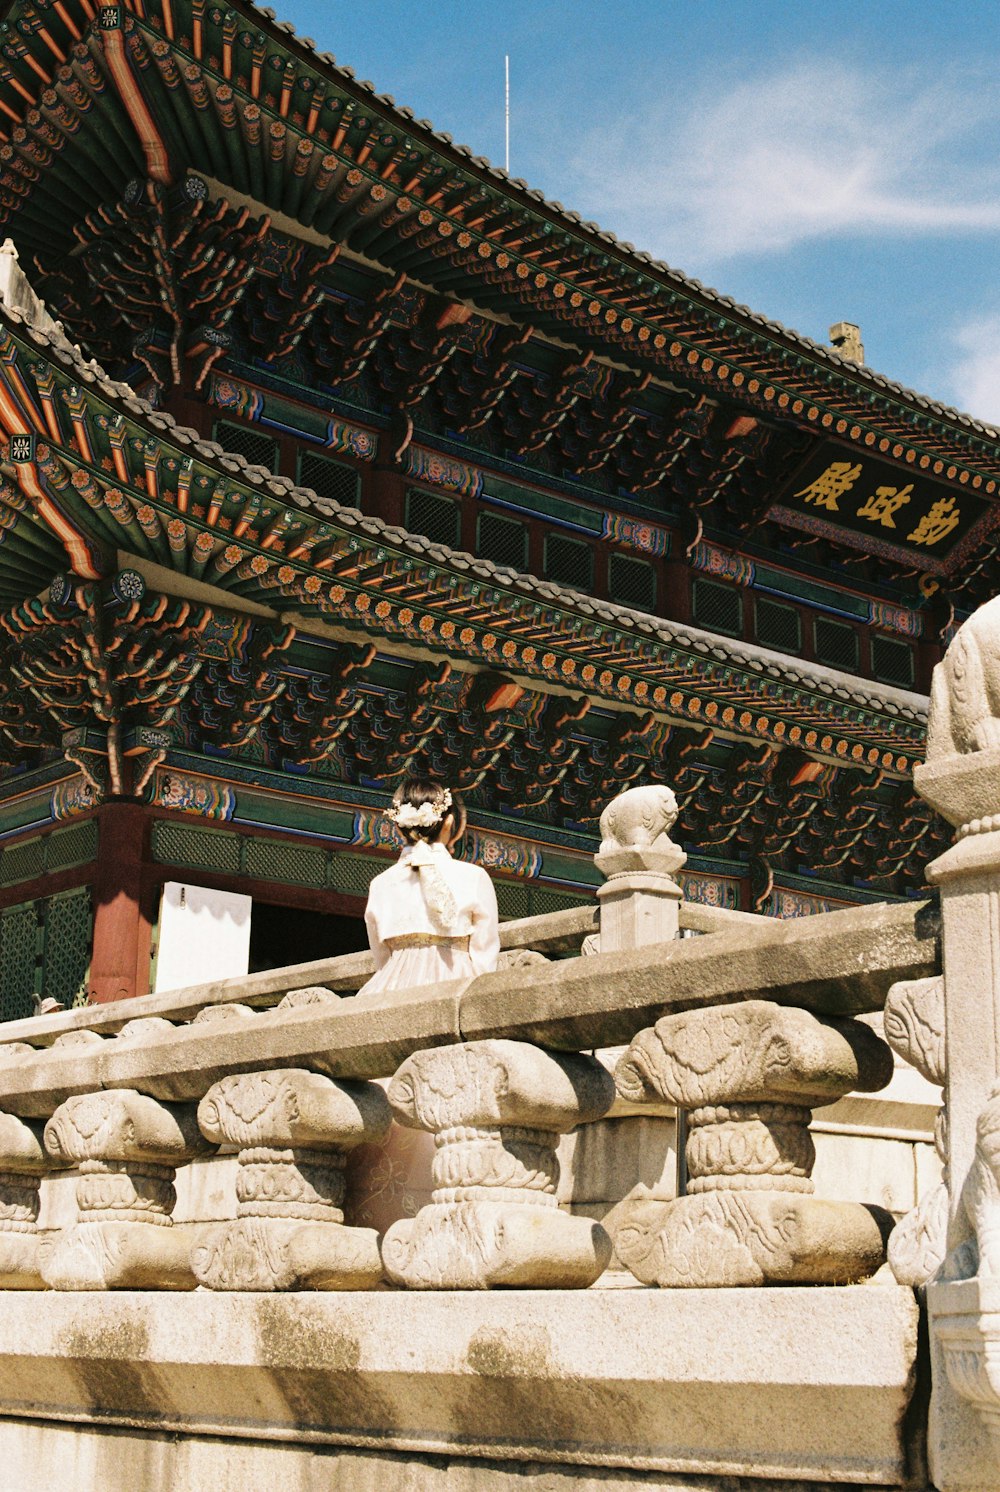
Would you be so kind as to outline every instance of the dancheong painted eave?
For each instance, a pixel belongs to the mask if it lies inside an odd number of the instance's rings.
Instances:
[[[922,754],[926,704],[923,697],[650,616],[447,549],[258,469],[180,425],[105,376],[57,333],[47,334],[8,309],[0,318],[0,414],[9,432],[0,504],[20,518],[15,530],[35,531],[38,519],[64,546],[61,568],[99,577],[122,549],[238,596],[448,654],[457,652],[481,666],[588,694],[620,709],[660,712],[728,734],[792,746],[830,760],[902,776]],[[31,442],[16,461],[18,434]]]
[[[244,3],[210,7],[202,0],[132,0],[128,5],[99,7],[90,0],[17,0],[7,11],[0,46],[0,162],[4,167],[0,225],[42,256],[68,237],[74,215],[120,200],[131,178],[146,176],[164,185],[180,182],[187,170],[202,171],[308,227],[336,222],[335,237],[393,271],[401,267],[435,289],[672,382],[737,401],[758,417],[829,437],[992,498],[1000,481],[1000,448],[996,431],[852,363],[684,277],[529,189],[375,91],[268,12]]]

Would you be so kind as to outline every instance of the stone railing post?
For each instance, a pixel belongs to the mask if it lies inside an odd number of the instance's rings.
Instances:
[[[189,1266],[192,1231],[171,1221],[176,1198],[174,1179],[177,1167],[210,1149],[198,1129],[194,1104],[163,1103],[132,1089],[117,1089],[71,1097],[61,1104],[44,1128],[45,1149],[56,1162],[80,1167],[77,1183],[78,1222],[41,1244],[41,1273],[46,1284],[55,1289],[194,1289],[197,1283]]]
[[[586,1287],[595,1281],[610,1260],[611,1242],[601,1225],[561,1211],[557,1200],[558,1162],[555,1148],[561,1134],[606,1112],[614,1098],[614,1084],[603,1066],[591,1057],[553,1054],[519,1041],[489,1039],[417,1052],[403,1063],[388,1088],[388,1100],[399,1123],[436,1134],[432,1200],[412,1218],[393,1222],[383,1238],[383,1260],[387,1276],[395,1283],[418,1289],[480,1289],[495,1286]]]
[[[381,1139],[388,1131],[391,1116],[383,1090],[373,1082],[336,1082],[322,1074],[294,1068],[232,1075],[217,1081],[197,1107],[201,1132],[214,1143],[240,1146],[236,1184],[237,1218],[206,1231],[191,1252],[196,1280],[214,1290],[269,1291],[302,1288],[343,1290],[373,1288],[383,1278],[376,1231],[344,1225],[345,1164],[348,1150],[364,1141]]]
[[[956,828],[955,844],[928,867],[928,879],[941,889],[943,989],[896,986],[886,1015],[914,1007],[918,995],[935,1008],[931,1026],[943,1020],[944,1073],[946,1109],[944,1154],[947,1189],[947,1236],[942,1239],[930,1216],[915,1236],[928,1239],[925,1255],[931,1264],[942,1262],[927,1289],[931,1334],[933,1385],[928,1440],[931,1477],[938,1490],[1000,1488],[1000,597],[986,604],[961,627],[934,673],[926,764],[916,769],[914,783],[921,796]],[[928,1198],[924,1211],[933,1214],[936,1204]]]
[[[893,1063],[887,1046],[861,1022],[820,1020],[803,1010],[754,1000],[669,1015],[635,1037],[617,1067],[617,1091],[631,1103],[668,1101],[688,1110],[687,1194],[665,1202],[640,1191],[621,1207],[614,1243],[620,1259],[642,1283],[666,1286],[736,1286],[776,1283],[850,1283],[872,1275],[883,1262],[888,1217],[859,1204],[816,1200],[811,1175],[815,1154],[809,1130],[812,1108],[837,1101],[852,1090],[878,1090],[890,1081]]]
[[[685,862],[685,853],[668,838],[678,812],[675,796],[669,787],[660,785],[630,788],[613,800],[600,817],[602,841],[594,865],[607,878],[597,893],[600,910],[600,951],[604,953],[668,941],[679,936],[679,907],[683,894],[675,875]]]
[[[3,1112],[0,1116],[0,1289],[40,1289],[43,1285],[40,1269],[38,1220],[40,1183],[43,1175],[52,1169],[52,1163],[45,1150],[42,1123],[27,1121]]]

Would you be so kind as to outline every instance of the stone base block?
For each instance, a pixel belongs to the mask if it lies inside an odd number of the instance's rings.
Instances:
[[[974,1278],[957,1282],[928,1284],[926,1294],[930,1328],[933,1383],[928,1430],[928,1457],[933,1483],[942,1492],[997,1492],[1000,1487],[1000,1279]]]
[[[219,1291],[279,1291],[295,1289],[359,1290],[376,1288],[383,1279],[377,1234],[374,1229],[347,1227],[336,1223],[287,1221],[252,1215],[205,1231],[201,1242],[192,1250],[192,1267],[198,1283]]]
[[[907,1411],[917,1372],[918,1307],[911,1289],[866,1286],[830,1289],[502,1291],[287,1294],[0,1294],[0,1484],[14,1492],[166,1492],[382,1492],[514,1492],[514,1488],[614,1492],[633,1485],[659,1492],[690,1484],[703,1492],[747,1492],[820,1486],[917,1487]],[[362,1463],[366,1450],[376,1458],[371,1477]]]
[[[493,1286],[562,1288],[586,1288],[597,1279],[611,1260],[611,1241],[602,1226],[585,1218],[569,1216],[554,1207],[510,1203],[468,1202],[427,1205],[413,1220],[401,1220],[390,1227],[383,1240],[382,1255],[386,1274],[392,1282],[414,1289],[485,1289]]]
[[[79,1223],[40,1240],[41,1275],[46,1285],[55,1290],[195,1290],[197,1282],[190,1268],[189,1254],[198,1237],[198,1230],[181,1226],[133,1222]]]
[[[34,1232],[0,1232],[0,1289],[40,1289],[45,1286],[40,1272],[39,1235]]]
[[[622,1204],[615,1236],[616,1254],[642,1283],[671,1287],[699,1287],[754,1286],[764,1284],[849,1284],[870,1278],[885,1260],[885,1239],[892,1224],[891,1215],[856,1204],[822,1201],[811,1196],[787,1192],[717,1191],[665,1201],[639,1197]]]

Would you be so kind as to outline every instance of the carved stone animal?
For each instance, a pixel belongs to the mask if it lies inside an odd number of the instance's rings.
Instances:
[[[1000,747],[1000,597],[996,597],[978,609],[959,629],[934,674],[931,693],[927,754],[928,761],[955,753],[962,754]]]
[[[678,815],[678,805],[673,791],[665,785],[649,785],[628,789],[613,800],[600,817],[602,840],[599,854],[604,855],[623,849],[643,849],[652,847],[659,838],[667,836]]]

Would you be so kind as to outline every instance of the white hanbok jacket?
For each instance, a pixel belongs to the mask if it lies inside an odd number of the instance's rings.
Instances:
[[[499,952],[497,899],[489,875],[479,866],[453,859],[445,845],[420,843],[404,849],[397,863],[374,878],[370,885],[365,920],[377,972],[359,992],[359,996],[373,995],[388,989],[399,989],[473,976],[495,969]]]

